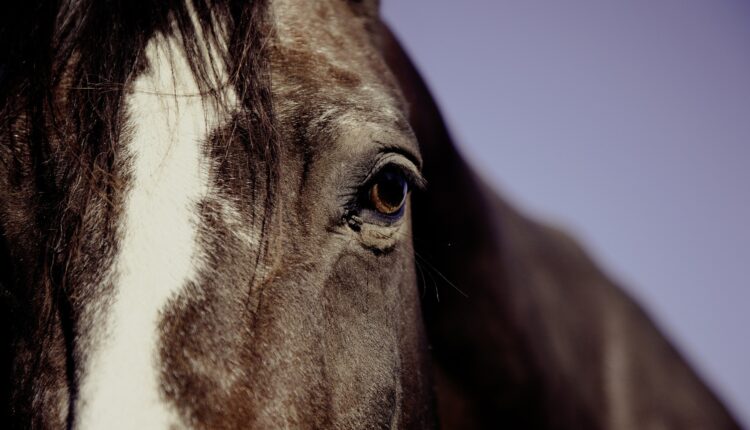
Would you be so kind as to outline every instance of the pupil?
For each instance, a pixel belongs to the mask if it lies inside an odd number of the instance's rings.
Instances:
[[[398,208],[400,206],[406,193],[406,184],[403,178],[395,172],[386,172],[383,176],[378,185],[379,196],[383,202],[389,206]]]

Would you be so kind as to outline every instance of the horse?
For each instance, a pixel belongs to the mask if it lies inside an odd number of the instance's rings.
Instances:
[[[460,156],[428,90],[396,38],[379,18],[376,0],[52,0],[3,4],[0,55],[0,390],[3,428],[143,429],[325,428],[738,429],[735,420],[640,308],[607,277],[570,235],[518,212],[485,183]]]

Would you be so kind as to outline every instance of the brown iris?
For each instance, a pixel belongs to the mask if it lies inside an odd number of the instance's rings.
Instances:
[[[402,173],[394,169],[389,169],[379,174],[376,180],[371,187],[369,193],[370,200],[374,208],[380,213],[384,215],[393,216],[397,215],[402,209],[404,205],[408,191],[408,187],[407,182]]]

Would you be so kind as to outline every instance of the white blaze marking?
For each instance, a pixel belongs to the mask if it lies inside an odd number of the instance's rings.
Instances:
[[[121,223],[121,241],[110,278],[114,287],[111,303],[105,310],[102,324],[91,341],[91,351],[83,368],[79,399],[76,405],[75,428],[80,429],[164,429],[181,424],[176,412],[162,396],[160,386],[159,327],[160,313],[170,298],[175,296],[186,283],[194,279],[202,258],[197,236],[199,217],[196,204],[209,193],[209,162],[204,146],[209,134],[223,120],[211,103],[196,95],[199,91],[188,64],[175,39],[156,36],[148,45],[146,53],[151,68],[133,83],[133,92],[126,97],[131,133],[123,137],[132,170]]]

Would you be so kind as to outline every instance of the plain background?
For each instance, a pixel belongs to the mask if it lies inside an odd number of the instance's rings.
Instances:
[[[383,0],[383,15],[402,40],[431,87],[465,156],[496,188],[527,212],[563,225],[574,233],[612,276],[626,286],[745,425],[750,425],[750,280],[750,2],[742,0],[631,0],[627,1],[575,0],[560,1],[508,0]]]

